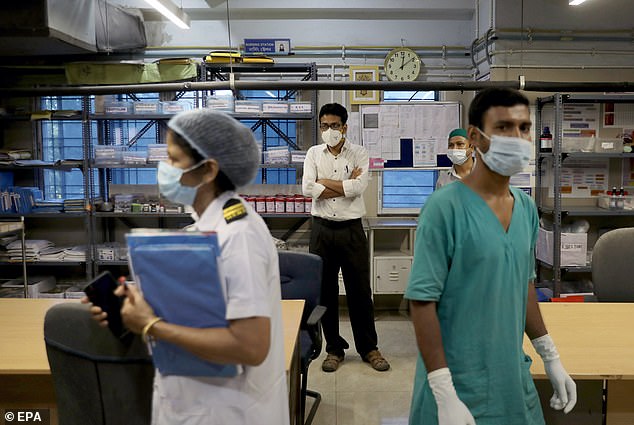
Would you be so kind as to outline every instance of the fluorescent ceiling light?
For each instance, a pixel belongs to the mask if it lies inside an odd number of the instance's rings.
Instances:
[[[179,28],[184,29],[190,29],[190,19],[188,15],[180,8],[173,4],[171,0],[144,0],[163,15],[176,24]]]
[[[587,0],[569,0],[569,5],[572,6],[576,6],[581,4],[585,2]]]

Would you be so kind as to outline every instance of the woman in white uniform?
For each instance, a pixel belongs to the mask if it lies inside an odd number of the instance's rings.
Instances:
[[[168,122],[168,161],[160,163],[158,171],[159,189],[171,201],[193,205],[196,230],[217,232],[221,250],[221,266],[225,277],[228,328],[199,329],[175,325],[158,318],[134,286],[117,288],[118,295],[126,295],[122,315],[125,325],[135,333],[176,344],[206,360],[218,363],[242,365],[243,373],[231,378],[217,378],[177,376],[163,376],[156,370],[153,399],[152,424],[256,424],[289,425],[288,395],[285,372],[280,297],[280,284],[277,253],[272,237],[260,216],[234,192],[235,188],[251,182],[255,176],[259,161],[259,152],[251,130],[226,114],[200,109],[181,113]],[[104,324],[105,314],[97,307],[92,307],[93,314]]]

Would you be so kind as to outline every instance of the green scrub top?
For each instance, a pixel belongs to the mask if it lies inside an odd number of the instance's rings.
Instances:
[[[532,360],[523,351],[528,282],[535,278],[534,251],[538,230],[538,216],[533,200],[521,190],[510,188],[515,201],[508,231],[504,230],[498,218],[482,198],[462,182],[454,182],[433,193],[421,210],[416,236],[413,265],[405,298],[412,300],[436,302],[446,360],[459,398],[465,403],[474,417],[477,425],[507,425],[544,424],[540,402],[529,369]],[[437,406],[427,381],[426,369],[419,352],[410,417],[410,425],[437,424]]]

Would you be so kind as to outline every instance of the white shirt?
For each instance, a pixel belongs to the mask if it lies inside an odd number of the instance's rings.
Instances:
[[[454,164],[449,170],[440,170],[439,173],[435,188],[438,189],[441,187],[454,181],[461,180],[461,177],[456,173]],[[473,171],[476,161],[474,157],[471,171]]]
[[[233,192],[225,192],[213,201],[198,219],[194,213],[196,229],[202,231],[216,231],[221,250],[221,270],[224,277],[227,301],[226,320],[263,316],[270,318],[271,331],[269,352],[263,363],[258,366],[243,366],[243,373],[233,378],[162,376],[156,370],[153,405],[152,423],[163,425],[204,425],[213,424],[250,425],[255,424],[272,425],[289,425],[289,412],[283,341],[283,328],[281,312],[281,289],[277,251],[267,226],[259,215],[245,202]],[[240,199],[247,212],[246,217],[227,223],[223,215],[223,206],[231,198]]]
[[[366,211],[362,195],[368,184],[369,155],[364,147],[350,143],[346,138],[339,154],[335,156],[328,149],[326,144],[322,144],[311,147],[307,152],[304,164],[302,188],[304,196],[312,197],[312,204],[311,215],[334,221],[342,221],[360,218],[364,216]],[[329,179],[342,181],[345,196],[325,199],[318,199],[326,187],[315,181],[319,179]],[[355,179],[349,178],[355,166],[362,169],[362,174]]]

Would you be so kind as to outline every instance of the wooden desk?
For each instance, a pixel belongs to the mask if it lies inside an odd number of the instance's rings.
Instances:
[[[634,425],[634,303],[541,303],[540,307],[548,330],[554,341],[560,354],[562,362],[568,373],[576,380],[607,380],[607,417],[606,425]],[[534,359],[531,372],[536,379],[547,379],[542,362],[526,337],[523,350]]]
[[[299,418],[301,398],[301,367],[300,350],[298,340],[299,332],[305,301],[303,300],[282,300],[282,310],[284,330],[284,340],[285,362],[288,380],[289,394],[289,405],[291,424],[303,425],[303,418]]]
[[[34,299],[0,299],[0,408],[51,408],[51,424],[57,424],[56,400],[44,342],[43,327],[45,313],[52,305],[62,302],[80,302],[75,300]],[[282,305],[282,313],[284,332],[285,365],[289,379],[291,417],[295,418],[299,409],[300,381],[300,361],[297,341],[304,304],[304,300],[283,300]]]

